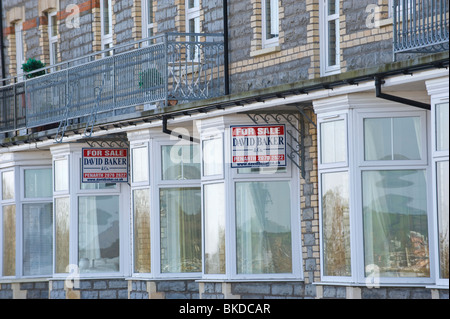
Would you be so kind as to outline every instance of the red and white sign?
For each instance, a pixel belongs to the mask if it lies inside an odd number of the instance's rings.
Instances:
[[[82,183],[111,183],[128,182],[128,148],[82,148]]]
[[[286,166],[286,136],[285,125],[282,124],[278,125],[265,125],[231,126],[231,167],[235,168],[244,167],[259,167]]]

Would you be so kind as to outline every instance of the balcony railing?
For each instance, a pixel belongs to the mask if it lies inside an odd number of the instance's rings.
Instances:
[[[398,53],[404,53],[408,52],[415,53],[431,53],[444,51],[449,49],[449,9],[448,0],[393,0],[393,22],[394,32],[393,36],[394,42],[393,48],[394,56]]]
[[[134,42],[47,67],[42,69],[3,80],[0,90],[0,132],[5,132],[36,128],[51,124],[65,127],[71,123],[80,123],[86,126],[107,121],[114,116],[131,117],[138,115],[141,111],[154,108],[162,110],[173,101],[180,104],[195,100],[206,99],[224,94],[224,46],[222,34],[203,34],[169,33],[163,35]],[[45,70],[45,75],[30,77],[33,73]]]

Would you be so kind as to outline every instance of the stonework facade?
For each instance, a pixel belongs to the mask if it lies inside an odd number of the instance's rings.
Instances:
[[[227,1],[228,34],[224,37],[223,1],[181,0],[160,1],[132,0],[38,0],[4,0],[2,4],[4,78],[17,76],[17,49],[23,49],[24,61],[35,58],[50,66],[49,14],[56,12],[57,30],[56,62],[70,68],[75,58],[81,64],[124,53],[145,48],[147,44],[138,42],[148,30],[144,24],[152,20],[152,31],[155,36],[173,33],[180,43],[194,41],[196,45],[182,47],[180,57],[201,47],[189,30],[222,36],[228,48],[228,70],[225,70],[224,56],[218,54],[217,80],[227,71],[230,93],[203,100],[185,100],[168,108],[138,102],[132,115],[113,111],[97,119],[91,140],[100,145],[111,137],[130,151],[130,174],[134,177],[120,186],[105,184],[84,188],[80,183],[82,150],[89,147],[90,137],[82,136],[85,118],[75,119],[67,132],[70,143],[55,143],[57,126],[27,129],[0,130],[0,178],[9,173],[15,176],[14,196],[0,198],[0,236],[11,235],[10,241],[0,239],[0,299],[433,299],[448,299],[448,282],[438,240],[439,227],[447,225],[438,218],[437,184],[441,181],[436,167],[448,161],[448,149],[436,150],[438,105],[448,105],[448,92],[442,86],[448,82],[448,53],[406,53],[393,57],[394,24],[390,0],[334,1],[337,40],[333,43],[323,19],[330,19],[321,0],[235,0]],[[381,171],[385,169],[426,171],[429,190],[427,208],[429,238],[428,275],[416,272],[410,280],[401,272],[389,275],[378,285],[366,282],[364,212],[361,179],[365,171]],[[235,125],[248,126],[261,125],[250,119],[253,113],[260,115],[266,125],[286,125],[290,145],[287,149],[288,165],[270,176],[255,167],[241,173],[227,162],[231,147],[230,130]],[[413,119],[415,130],[421,125],[426,138],[420,145],[426,154],[412,162],[365,162],[365,120],[390,118],[394,123],[397,118]],[[348,233],[335,237],[336,242],[345,238],[347,274],[340,276],[326,275],[323,177],[335,173],[347,174],[349,182],[346,207],[341,209],[351,217],[341,223]],[[24,275],[22,261],[28,257],[23,245],[25,206],[42,204],[46,201],[53,205],[51,233],[60,234],[64,242],[52,245],[52,272],[41,278]],[[211,200],[214,206],[224,201],[223,233],[213,239],[221,254],[215,261],[225,268],[211,273],[206,269],[206,237],[217,231],[206,231],[206,187],[223,184],[223,197]],[[182,161],[167,160],[167,147],[178,146],[177,134],[167,135],[169,125],[199,140],[200,155],[205,157],[208,142],[219,140],[220,146],[212,151],[220,171],[209,176],[204,173],[205,165],[201,160],[190,166],[185,164],[187,149],[193,152],[195,143],[182,144],[177,154]],[[198,81],[214,72],[202,70],[201,53],[189,68],[178,61],[165,59],[168,74],[179,74],[178,83],[174,78],[170,85],[191,84],[185,91],[194,94],[210,90]],[[81,224],[93,222],[108,229],[94,241],[97,251],[85,253],[91,262],[86,273],[72,277],[65,267],[67,263],[77,266],[83,249],[79,237],[90,239],[87,229],[81,230]],[[37,167],[50,170],[50,195],[35,202],[25,196],[26,172]],[[286,186],[295,195],[274,193],[254,198],[255,206],[250,208],[239,202],[237,184],[250,188],[257,184],[268,188],[277,182]],[[278,247],[284,244],[290,252],[279,249],[294,268],[288,274],[273,265],[270,271],[261,268],[248,273],[238,269],[237,263],[259,264],[278,256],[265,246]],[[270,212],[255,213],[258,202],[278,203],[275,194],[289,201],[289,227],[278,225]],[[389,92],[430,105],[419,110],[401,100],[383,100],[374,80],[381,78]],[[171,198],[182,207],[178,211],[168,203],[162,209],[166,188],[168,193],[186,189],[197,195],[187,200],[180,194]],[[125,78],[109,82],[113,86],[140,78],[133,94],[141,94],[142,70],[136,67]],[[345,145],[339,161],[323,162],[324,144],[334,150]],[[106,24],[112,25],[111,54],[94,54],[103,50]],[[95,206],[109,207],[100,197],[118,201],[117,216]],[[324,58],[334,50],[334,72],[324,72]],[[177,180],[162,176],[165,165],[179,169]],[[79,218],[82,208],[100,212],[93,220]],[[13,230],[8,230],[6,207],[15,207],[14,216]],[[69,180],[65,189],[56,189],[57,173]],[[187,230],[182,244],[166,234]],[[18,113],[16,101],[13,112],[0,110],[0,125],[7,125],[4,114]],[[335,125],[327,143],[324,139],[326,124]],[[94,267],[94,260],[101,263],[108,271],[103,273]],[[16,43],[16,28],[21,28],[22,46]],[[259,217],[237,217],[239,209]],[[106,19],[103,3],[110,3],[112,10]],[[174,271],[183,262],[193,271]],[[281,234],[287,230],[292,236],[281,244]],[[399,246],[401,240],[394,236],[388,243]],[[270,6],[277,6],[276,17],[270,16]],[[6,179],[0,182],[3,192],[9,187]],[[256,224],[263,230],[248,236]],[[413,225],[410,233],[402,236],[402,240],[417,232]],[[105,249],[98,242],[115,242]],[[169,249],[179,244],[184,248],[174,252]],[[191,168],[194,178],[182,175]],[[95,203],[81,205],[82,198]],[[267,43],[267,31],[274,37]],[[128,64],[136,56],[119,63]],[[172,262],[177,267],[163,268]],[[154,63],[150,58],[141,65]],[[187,241],[195,247],[184,247]],[[256,246],[265,252],[254,252]]]

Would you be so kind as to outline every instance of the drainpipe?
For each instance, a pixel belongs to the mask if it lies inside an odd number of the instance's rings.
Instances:
[[[229,95],[230,93],[229,82],[229,56],[228,52],[229,48],[228,21],[228,9],[227,0],[223,0],[223,15],[224,43],[224,79],[225,91],[225,95]]]

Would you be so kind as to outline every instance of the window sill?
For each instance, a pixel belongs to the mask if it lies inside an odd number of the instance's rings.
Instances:
[[[392,25],[393,25],[393,18],[386,18],[388,19],[383,19],[378,22],[379,23],[379,27],[386,27]]]
[[[274,46],[268,47],[250,52],[250,57],[257,57],[265,55],[270,54],[277,52],[280,52],[281,50],[280,46],[276,45]]]
[[[196,280],[196,282],[201,283],[207,283],[212,282],[219,283],[217,282],[228,283],[232,283],[253,282],[304,282],[304,279],[294,278],[282,278],[262,279],[219,279],[214,279],[210,278],[212,279],[202,279]]]
[[[428,283],[421,283],[423,284],[417,283],[406,283],[408,284],[402,283],[380,283],[368,284],[364,283],[344,282],[314,282],[313,285],[320,286],[340,286],[355,287],[378,288],[385,288],[389,287],[398,288],[398,287],[411,288],[415,287],[422,288],[426,288],[439,289],[437,288],[435,287],[441,287],[440,289],[448,289],[448,287],[440,286],[433,286]]]

